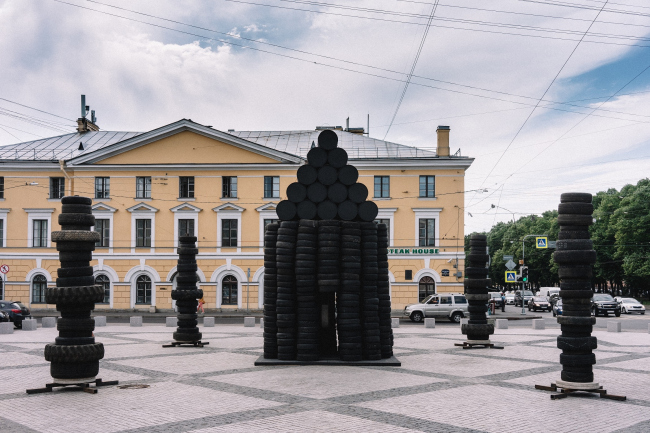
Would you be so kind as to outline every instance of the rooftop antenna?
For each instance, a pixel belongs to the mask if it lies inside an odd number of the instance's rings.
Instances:
[[[370,117],[368,112],[367,117],[367,126],[366,133],[369,138],[369,121]]]
[[[95,110],[91,110],[91,122],[96,124],[97,120],[96,116],[95,115]]]
[[[88,106],[86,106],[86,99],[85,95],[81,95],[81,117],[84,118],[86,117],[87,113]]]

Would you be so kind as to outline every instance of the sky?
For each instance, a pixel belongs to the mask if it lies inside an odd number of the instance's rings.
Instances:
[[[0,146],[73,132],[80,112],[80,95],[84,93],[102,131],[146,131],[185,118],[222,130],[305,130],[320,125],[343,125],[349,116],[351,127],[364,127],[370,114],[369,136],[424,149],[435,149],[437,125],[450,126],[450,150],[475,159],[465,180],[465,233],[489,230],[493,224],[557,208],[561,192],[577,191],[594,193],[636,182],[650,174],[650,4],[641,0],[347,0],[99,0],[0,0]]]

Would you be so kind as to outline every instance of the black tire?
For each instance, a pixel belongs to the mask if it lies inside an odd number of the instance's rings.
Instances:
[[[564,251],[555,251],[553,254],[553,258],[556,263],[560,264],[560,266],[570,264],[570,265],[577,264],[591,264],[596,262],[596,250],[566,250]]]
[[[78,241],[67,241],[65,242],[58,242],[56,246],[57,251],[61,252],[74,251],[95,251],[95,246],[94,242]]]
[[[378,206],[374,202],[370,201],[364,201],[363,203],[359,204],[358,209],[358,214],[359,218],[363,221],[370,222],[375,220],[378,214]]]
[[[91,214],[65,214],[61,213],[58,217],[58,222],[62,227],[67,226],[90,227],[95,225],[95,217]]]
[[[55,379],[81,379],[92,378],[98,375],[99,371],[99,361],[90,361],[92,362],[76,363],[65,363],[53,362],[50,366],[50,374]]]
[[[364,184],[360,183],[356,183],[348,188],[348,196],[351,201],[358,204],[363,202],[367,199],[368,195],[368,188]]]
[[[297,212],[298,218],[303,219],[311,219],[317,217],[317,208],[316,204],[308,200],[304,200],[299,203],[297,207]]]
[[[597,337],[569,338],[571,337],[557,336],[557,346],[559,350],[578,351],[582,352],[585,351],[589,351],[597,349]]]
[[[467,267],[466,266],[465,271],[466,276],[470,279],[478,278],[479,279],[485,279],[489,273],[489,269],[484,267]]]
[[[588,193],[580,193],[570,192],[561,194],[560,201],[562,203],[578,202],[583,203],[592,203],[592,194]]]
[[[191,264],[178,264],[177,267],[177,272],[196,272],[198,269],[198,265],[195,263]]]
[[[304,200],[307,195],[307,190],[305,186],[298,182],[294,182],[289,185],[286,190],[287,198],[290,201],[297,204]]]
[[[556,241],[556,245],[557,251],[562,251],[585,250],[593,250],[593,242],[589,239],[566,239],[564,240],[560,240]]]
[[[307,165],[303,165],[298,169],[297,174],[297,178],[300,183],[306,186],[310,185],[317,180],[317,170],[313,166]]]
[[[559,214],[557,218],[557,223],[561,226],[580,226],[585,227],[593,224],[593,219],[592,215],[587,215],[565,214]]]
[[[202,333],[198,332],[186,332],[188,331],[192,331],[192,329],[183,329],[183,332],[178,331],[173,333],[173,340],[181,342],[191,342],[200,341],[202,337]]]
[[[343,184],[347,186],[353,185],[357,182],[359,175],[358,170],[353,165],[347,165],[339,169],[338,174],[339,181]]]
[[[64,345],[46,344],[44,352],[45,360],[50,362],[65,363],[80,363],[96,361],[104,357],[104,346],[100,343],[95,344],[81,345]]]
[[[59,278],[80,277],[84,277],[91,276],[92,278],[93,272],[93,266],[83,266],[81,267],[71,267],[61,268],[57,269],[57,275]]]
[[[338,178],[338,174],[336,168],[331,166],[327,165],[322,167],[318,171],[318,181],[324,185],[327,186],[334,184]]]
[[[82,308],[84,304],[92,304],[103,301],[104,297],[104,290],[102,286],[88,285],[90,286],[60,287],[52,287],[46,288],[45,295],[47,303],[54,304],[63,304],[67,305],[74,304],[79,304]]]
[[[558,240],[585,240],[590,239],[589,231],[585,230],[584,231],[574,230],[560,230],[558,236]],[[576,226],[571,228],[577,228]]]
[[[172,300],[197,300],[203,297],[203,289],[195,289],[193,290],[172,290],[171,295]]]
[[[591,279],[593,275],[593,271],[591,266],[587,265],[587,266],[576,265],[574,266],[560,266],[558,271],[558,275],[560,279]]]
[[[297,211],[296,205],[288,200],[283,200],[276,206],[276,212],[280,220],[284,221],[288,221],[292,220],[296,217]]]
[[[596,364],[596,359],[595,354],[591,353],[592,354],[572,355],[562,353],[560,356],[560,363],[565,366],[583,366],[592,365]]]
[[[64,213],[91,214],[92,212],[91,205],[81,204],[62,204],[62,207],[61,212]]]
[[[558,214],[571,214],[588,215],[592,215],[594,208],[592,203],[572,202],[568,202],[564,203],[560,203],[558,207]]]
[[[335,168],[342,168],[347,164],[348,160],[348,154],[344,149],[340,148],[332,149],[328,154],[328,163]]]
[[[423,321],[424,319],[424,315],[419,311],[414,311],[409,317],[411,321],[415,323],[419,323]]]
[[[95,323],[94,319],[90,318],[59,318],[57,321],[57,330],[61,332],[81,332],[79,333],[88,332],[92,332],[95,328]]]
[[[192,247],[181,247],[177,248],[177,254],[181,255],[194,256],[199,252],[198,248]]]
[[[563,370],[561,373],[561,380],[570,382],[583,383],[589,383],[593,382],[594,378],[593,372],[586,372],[580,373],[568,372]]]
[[[327,153],[324,149],[317,147],[310,149],[307,155],[307,159],[309,164],[315,168],[323,167],[327,162],[328,157]]]
[[[312,184],[307,188],[307,196],[312,202],[317,203],[323,202],[327,197],[327,189],[321,182],[316,182]]]
[[[334,203],[341,203],[347,199],[348,192],[348,188],[340,182],[337,182],[329,186],[328,191],[328,199]]]
[[[345,221],[349,221],[354,220],[357,216],[357,206],[353,201],[347,200],[338,205],[337,213],[340,218]]]
[[[482,263],[485,267],[485,263],[489,260],[489,255],[484,253],[468,253],[466,257],[466,261],[475,262]]]
[[[76,195],[74,196],[65,196],[61,198],[61,201],[62,205],[72,204],[87,205],[89,206],[92,205],[92,199],[88,197],[85,197]]]
[[[326,129],[321,132],[318,137],[318,147],[328,151],[334,150],[337,146],[338,140],[338,136],[336,132],[332,130]]]

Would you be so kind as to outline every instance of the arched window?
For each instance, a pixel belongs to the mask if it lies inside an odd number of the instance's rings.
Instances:
[[[421,301],[428,296],[435,293],[435,282],[431,276],[425,276],[420,279],[419,284],[419,300]]]
[[[103,287],[104,291],[104,298],[102,303],[110,303],[110,282],[109,278],[105,275],[104,274],[100,274],[96,276],[95,281],[95,285],[100,285]]]
[[[146,275],[140,275],[136,281],[136,304],[151,304],[152,286],[151,279]]]
[[[238,281],[234,276],[228,275],[223,278],[222,283],[222,305],[238,305]]]
[[[45,303],[45,293],[47,285],[47,281],[46,277],[41,274],[37,274],[33,279],[32,286],[32,303]]]

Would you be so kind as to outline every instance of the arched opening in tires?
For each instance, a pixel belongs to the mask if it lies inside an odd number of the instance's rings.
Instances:
[[[430,295],[435,294],[435,282],[433,278],[429,276],[423,276],[419,282],[419,302],[423,301],[426,297]]]
[[[32,282],[32,303],[45,303],[45,292],[47,284],[47,280],[45,276],[41,274],[34,275]]]
[[[110,303],[110,280],[107,275],[101,274],[100,274],[95,277],[95,285],[100,285],[103,287],[104,293],[104,298],[102,302],[100,302],[106,304]]]
[[[238,283],[237,278],[231,275],[226,275],[222,280],[222,294],[221,305],[238,305]]]
[[[149,305],[151,304],[152,286],[151,279],[146,275],[140,275],[136,281],[136,304],[142,304]]]

